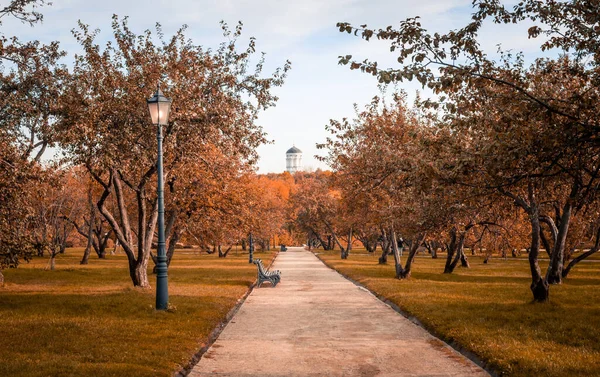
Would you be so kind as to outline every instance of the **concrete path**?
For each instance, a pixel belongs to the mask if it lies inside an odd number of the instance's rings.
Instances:
[[[281,283],[273,289],[267,283],[252,292],[217,340],[193,369],[190,376],[441,376],[489,376],[486,372],[439,340],[394,311],[367,291],[357,286],[326,266],[313,254],[300,248],[290,248],[276,258],[273,268],[283,271]]]

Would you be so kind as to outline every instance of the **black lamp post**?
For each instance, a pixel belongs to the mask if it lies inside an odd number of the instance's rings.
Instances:
[[[249,234],[249,263],[253,263],[254,244],[253,240],[253,236],[251,232]]]
[[[166,310],[168,307],[168,283],[167,270],[168,270],[165,246],[164,213],[163,163],[162,146],[163,137],[162,126],[167,125],[171,107],[171,100],[163,95],[160,89],[160,84],[158,84],[156,92],[153,97],[147,100],[147,104],[149,109],[152,121],[157,127],[157,136],[158,148],[157,167],[158,181],[157,185],[158,207],[158,229],[157,274],[156,310]]]

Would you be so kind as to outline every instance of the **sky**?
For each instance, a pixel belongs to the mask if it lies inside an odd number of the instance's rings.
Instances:
[[[215,47],[223,40],[219,23],[222,19],[233,26],[240,20],[244,25],[243,37],[257,37],[257,50],[266,53],[265,73],[269,73],[290,59],[292,68],[284,85],[273,92],[280,98],[277,105],[261,114],[258,123],[263,127],[272,143],[259,147],[259,173],[280,172],[285,171],[285,152],[294,145],[302,150],[305,170],[326,169],[326,165],[316,160],[315,155],[325,153],[316,149],[316,144],[324,141],[328,135],[325,127],[331,120],[354,116],[354,104],[362,106],[379,93],[376,78],[338,65],[338,56],[350,54],[361,61],[366,58],[379,61],[381,67],[394,67],[395,57],[386,44],[376,41],[367,42],[345,33],[340,33],[335,26],[337,22],[349,22],[356,25],[367,24],[371,27],[398,26],[401,20],[419,15],[425,27],[433,31],[443,32],[460,27],[468,22],[472,11],[470,0],[262,0],[104,0],[100,2],[85,0],[52,0],[52,5],[40,9],[44,16],[43,24],[32,27],[7,20],[2,27],[7,35],[15,35],[24,40],[37,39],[43,42],[59,40],[62,47],[71,57],[80,50],[70,31],[77,26],[78,20],[100,30],[99,41],[110,40],[111,15],[128,16],[131,29],[138,34],[161,22],[165,36],[171,35],[184,24],[188,25],[187,36],[200,45]],[[480,43],[492,54],[500,43],[503,47],[525,52],[527,57],[537,53],[538,42],[527,39],[527,25],[511,26],[486,25],[481,34]],[[413,83],[403,83],[398,87],[408,92],[409,98],[413,98],[420,85]]]

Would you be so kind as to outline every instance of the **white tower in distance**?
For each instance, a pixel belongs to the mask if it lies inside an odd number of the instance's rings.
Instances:
[[[302,170],[302,151],[294,146],[286,151],[286,171],[290,173],[294,173]]]

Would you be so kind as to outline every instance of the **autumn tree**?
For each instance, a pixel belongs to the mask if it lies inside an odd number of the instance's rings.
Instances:
[[[33,240],[28,230],[27,220],[32,213],[31,202],[29,195],[36,181],[42,179],[43,171],[38,165],[43,153],[53,142],[52,124],[61,80],[65,71],[57,63],[59,58],[65,54],[59,50],[57,41],[45,46],[38,41],[21,41],[15,36],[7,35],[3,20],[13,18],[32,26],[42,21],[42,15],[37,9],[47,4],[44,0],[12,0],[6,5],[0,8],[0,167],[0,191],[2,197],[0,201],[0,270],[5,267],[17,267],[20,258],[29,259]]]
[[[96,203],[101,194],[101,188],[88,173],[84,167],[78,166],[69,168],[68,180],[69,192],[73,200],[77,203],[79,210],[74,212],[69,216],[65,215],[65,219],[74,227],[78,235],[87,240],[83,255],[80,264],[88,264],[90,254],[93,249],[99,259],[106,258],[107,247],[113,233],[106,221],[97,210]]]
[[[47,250],[49,257],[49,269],[54,270],[57,256],[65,252],[68,240],[75,228],[69,218],[78,218],[85,209],[85,204],[78,201],[72,190],[74,180],[71,172],[58,169],[50,168],[44,180],[40,180],[32,192],[32,206],[33,212],[30,217],[30,222],[34,239],[36,243],[36,247],[42,250]]]
[[[61,146],[73,164],[82,164],[103,190],[96,206],[110,226],[128,258],[130,275],[134,286],[148,287],[147,268],[157,220],[157,203],[153,178],[156,173],[156,131],[149,120],[144,100],[155,90],[157,82],[161,82],[164,93],[175,101],[168,125],[164,128],[164,167],[165,181],[170,187],[165,194],[177,191],[185,192],[187,183],[183,172],[205,163],[210,169],[212,151],[217,150],[234,163],[252,164],[257,160],[256,147],[266,141],[263,131],[256,123],[257,113],[275,103],[276,99],[271,93],[272,88],[282,84],[289,63],[269,77],[262,77],[262,59],[252,72],[250,65],[255,52],[255,41],[251,38],[247,49],[238,50],[238,40],[242,30],[241,24],[233,31],[223,24],[225,36],[228,40],[214,51],[195,45],[185,37],[185,27],[179,30],[171,39],[165,40],[161,30],[157,25],[158,44],[150,30],[138,36],[127,26],[127,19],[113,19],[114,42],[102,47],[96,43],[96,33],[83,24],[73,33],[85,52],[76,57],[72,78],[64,92],[59,130]],[[115,198],[116,206],[114,210],[106,206],[110,196]],[[166,207],[166,213],[179,212],[177,207]]]
[[[597,21],[599,9],[594,2],[579,0],[568,2],[522,1],[509,10],[497,0],[482,0],[473,2],[474,12],[470,23],[460,29],[443,34],[427,32],[416,17],[401,22],[399,28],[370,29],[365,25],[356,28],[347,23],[338,23],[340,31],[359,34],[366,40],[376,37],[390,42],[390,51],[397,53],[399,68],[380,69],[375,61],[354,61],[351,55],[340,57],[340,63],[377,76],[381,83],[416,79],[440,96],[426,105],[446,110],[455,126],[472,127],[466,139],[478,142],[478,148],[471,148],[471,156],[486,157],[476,161],[487,164],[481,184],[493,188],[513,201],[528,214],[531,224],[531,243],[529,256],[532,278],[531,288],[535,301],[547,301],[549,283],[559,283],[564,259],[564,249],[572,214],[582,208],[590,199],[596,186],[597,173],[595,136],[598,131],[597,111],[599,50]],[[486,18],[497,24],[534,22],[527,34],[533,38],[545,36],[539,47],[543,50],[555,48],[565,53],[559,60],[539,59],[528,68],[519,55],[504,54],[499,62],[492,59],[482,50],[477,38]],[[542,224],[547,224],[554,240],[549,271],[542,275],[538,262]],[[548,199],[560,203],[558,216],[548,216],[544,207]],[[478,170],[478,164],[472,162],[471,169]]]
[[[390,103],[385,103],[382,98],[377,97],[361,111],[357,111],[355,119],[332,120],[327,128],[333,135],[317,147],[328,149],[328,155],[324,158],[333,169],[337,176],[338,185],[347,197],[358,198],[360,204],[354,208],[358,214],[366,210],[374,217],[372,221],[378,223],[381,234],[382,252],[380,263],[385,263],[389,252],[394,256],[397,278],[406,278],[410,276],[412,263],[417,250],[422,243],[428,230],[433,225],[424,217],[429,187],[427,170],[421,170],[421,162],[426,154],[425,142],[430,135],[431,129],[423,126],[417,116],[406,107],[404,94],[394,94]],[[402,266],[399,249],[400,236],[410,247],[406,263]]]

